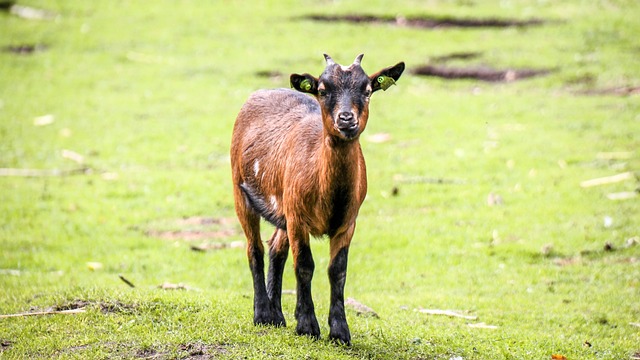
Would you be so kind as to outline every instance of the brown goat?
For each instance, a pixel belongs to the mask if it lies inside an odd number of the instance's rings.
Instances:
[[[369,100],[372,93],[386,88],[398,80],[404,69],[404,63],[386,68],[368,77],[360,65],[363,55],[359,55],[351,66],[339,66],[325,53],[326,68],[319,78],[306,74],[292,74],[290,78],[291,86],[299,92],[286,89],[260,90],[251,95],[238,114],[233,132],[231,148],[231,161],[236,212],[248,241],[247,252],[254,285],[254,324],[287,325],[281,309],[282,274],[290,247],[292,252],[297,283],[296,333],[319,338],[320,331],[315,314],[311,291],[314,263],[310,249],[309,234],[316,237],[328,235],[330,239],[330,262],[328,271],[331,288],[329,322],[331,339],[349,345],[351,338],[344,311],[344,288],[346,277],[348,250],[355,228],[356,218],[367,191],[366,169],[358,138],[367,125]],[[264,249],[260,234],[260,216],[277,227],[269,242],[269,270],[266,285],[264,270]],[[310,93],[314,98],[299,93]]]

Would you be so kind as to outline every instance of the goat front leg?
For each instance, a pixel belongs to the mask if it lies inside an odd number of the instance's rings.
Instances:
[[[286,326],[286,322],[281,307],[282,279],[284,268],[288,256],[289,246],[286,230],[280,229],[276,229],[272,237],[269,242],[269,255],[270,261],[267,282],[267,292],[270,302],[276,326]]]
[[[295,227],[288,227],[288,234],[294,262],[294,267],[297,283],[297,302],[295,311],[295,315],[297,322],[296,332],[300,335],[307,335],[316,339],[320,337],[320,329],[315,314],[314,304],[312,299],[311,284],[315,267],[309,243],[309,234],[300,231],[294,232]]]
[[[351,338],[349,328],[346,319],[344,304],[344,289],[346,280],[348,253],[350,244],[355,228],[355,223],[345,231],[331,238],[330,246],[331,258],[328,271],[331,289],[330,309],[328,322],[330,329],[329,339],[347,345],[351,345]]]

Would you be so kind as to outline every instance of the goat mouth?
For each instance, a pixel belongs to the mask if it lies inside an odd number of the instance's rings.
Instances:
[[[352,124],[340,126],[336,126],[336,128],[342,137],[348,140],[354,139],[355,138],[359,135],[359,131],[360,129],[357,123],[353,124]]]

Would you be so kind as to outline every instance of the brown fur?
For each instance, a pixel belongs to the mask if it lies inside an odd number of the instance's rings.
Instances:
[[[234,130],[231,156],[234,184],[246,182],[253,184],[271,205],[271,196],[275,196],[276,213],[285,218],[287,222],[301,227],[304,232],[320,236],[328,233],[329,219],[332,214],[332,201],[336,186],[348,187],[351,195],[345,223],[354,222],[367,190],[365,164],[359,143],[355,141],[336,144],[334,139],[324,135],[320,113],[309,113],[300,98],[308,96],[289,90],[263,90],[253,94],[239,113]],[[244,208],[247,204],[243,196],[236,196],[236,207]],[[361,118],[361,122],[366,123],[366,116]],[[242,195],[237,187],[236,195]],[[255,168],[259,171],[256,177]]]

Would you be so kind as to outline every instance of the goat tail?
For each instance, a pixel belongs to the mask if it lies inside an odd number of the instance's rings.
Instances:
[[[265,199],[260,193],[254,190],[251,186],[244,182],[239,185],[248,203],[253,210],[270,223],[279,229],[286,230],[286,221],[285,217],[277,212]]]

